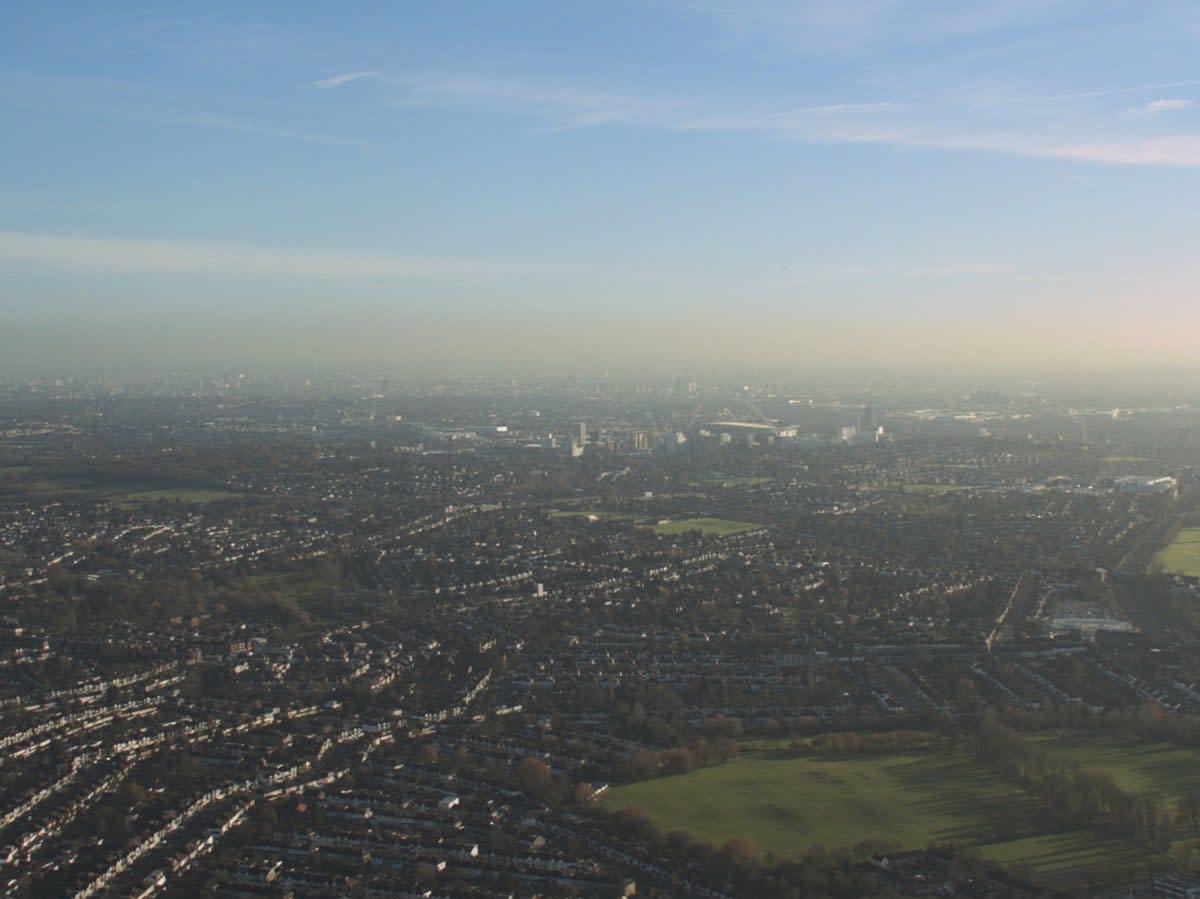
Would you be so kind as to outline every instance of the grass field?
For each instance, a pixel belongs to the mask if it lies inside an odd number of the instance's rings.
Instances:
[[[59,477],[39,477],[33,480],[5,485],[7,489],[13,489],[28,495],[45,499],[59,496],[111,500],[127,508],[134,508],[160,500],[200,504],[243,497],[244,493],[218,488],[172,485],[159,482],[137,480],[121,481],[98,481],[94,479]],[[0,483],[7,478],[14,478],[29,471],[29,466],[10,466],[0,469]]]
[[[762,528],[760,524],[734,520],[706,517],[676,520],[665,524],[658,524],[651,526],[655,533],[668,536],[681,534],[689,531],[698,530],[705,536],[726,536]]]
[[[705,486],[728,488],[744,486],[756,486],[772,482],[774,478],[763,476],[712,476],[703,478],[699,482]]]
[[[1157,553],[1148,567],[1148,574],[1178,574],[1193,577],[1200,577],[1200,527],[1183,528],[1172,542]]]
[[[143,490],[119,494],[122,505],[139,505],[164,500],[175,502],[202,504],[223,500],[240,498],[245,495],[235,491],[213,488],[178,487]]]
[[[1050,833],[983,846],[981,850],[985,856],[1005,866],[1028,865],[1036,879],[1062,887],[1080,883],[1091,873],[1128,877],[1128,872],[1136,867],[1141,874],[1148,863],[1158,871],[1170,865],[1166,860],[1137,845],[1106,833],[1084,828],[1064,832]]]
[[[605,520],[625,521],[634,520],[635,516],[631,514],[598,510],[580,509],[582,510],[555,510],[550,513],[550,518],[576,518],[593,517]]]
[[[705,536],[727,536],[761,528],[761,524],[719,518],[705,517],[682,519],[664,524],[656,524],[653,520],[646,517],[625,513],[580,509],[582,510],[557,510],[550,513],[550,518],[579,518],[591,516],[604,520],[629,522],[638,527],[646,527],[658,534],[668,536],[681,534],[689,531],[698,530]]]
[[[1200,792],[1200,752],[1164,743],[1149,743],[1125,737],[1089,734],[1068,734],[1038,738],[1038,745],[1053,757],[1064,759],[1108,772],[1119,787],[1129,792],[1152,795],[1166,801],[1171,809],[1181,795]]]
[[[967,487],[960,485],[925,483],[912,483],[904,485],[903,489],[905,493],[922,494],[941,494],[969,489]]]
[[[330,593],[342,585],[342,578],[337,572],[311,569],[304,569],[297,571],[269,571],[247,576],[244,580],[246,584],[269,593],[277,593],[284,598],[296,602],[297,606],[311,613],[319,613],[327,607]]]
[[[928,751],[856,756],[788,756],[778,753],[747,753],[731,764],[702,769],[685,776],[658,779],[614,788],[603,800],[607,808],[640,805],[662,831],[681,830],[718,845],[735,836],[749,838],[765,852],[781,857],[797,857],[813,846],[846,847],[867,840],[880,840],[907,848],[922,848],[930,843],[951,841],[978,846],[984,855],[1006,864],[1027,863],[1040,878],[1061,881],[1073,878],[1087,868],[1138,863],[1154,856],[1136,845],[1088,828],[1056,833],[1046,822],[1042,802],[973,762],[964,751],[943,747]]]

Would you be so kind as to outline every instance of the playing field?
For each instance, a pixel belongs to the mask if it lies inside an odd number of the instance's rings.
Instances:
[[[581,509],[579,510],[555,510],[550,512],[550,518],[586,518],[593,517],[599,520],[626,521],[635,519],[634,514],[590,509]]]
[[[921,483],[912,483],[904,485],[903,489],[905,493],[922,494],[941,494],[955,492],[968,489],[966,486],[949,484]]]
[[[1173,541],[1155,555],[1148,568],[1150,574],[1178,574],[1193,577],[1200,577],[1200,527],[1183,528]]]
[[[657,534],[670,536],[698,530],[705,536],[727,536],[757,529],[764,526],[760,524],[726,519],[704,517],[700,517],[653,525],[652,528]]]
[[[1060,879],[1082,869],[1136,862],[1149,856],[1148,851],[1099,831],[1084,828],[1057,833],[1047,822],[1042,802],[973,762],[964,751],[943,747],[928,751],[856,756],[789,756],[783,753],[750,753],[729,764],[699,770],[687,775],[646,781],[612,789],[603,802],[611,810],[640,805],[663,833],[679,829],[718,846],[732,837],[746,837],[766,852],[780,857],[801,856],[812,846],[849,847],[866,840],[880,840],[912,850],[938,841],[977,845],[985,855],[1007,864],[1026,863],[1042,878]]]
[[[11,475],[5,475],[5,469],[0,469],[0,482],[8,478],[8,486],[32,497],[44,498],[57,497],[107,499],[127,508],[135,508],[161,500],[198,504],[203,504],[222,500],[242,498],[245,494],[227,489],[170,484],[159,481],[133,480],[118,480],[108,481],[82,477],[39,477],[28,481],[16,482],[16,478],[29,472],[29,466],[10,466]]]
[[[1125,737],[1091,734],[1068,734],[1037,739],[1038,746],[1054,757],[1076,762],[1085,767],[1102,770],[1110,774],[1117,785],[1128,792],[1150,795],[1166,802],[1171,811],[1181,796],[1200,792],[1200,752],[1164,743],[1151,743]]]
[[[244,494],[223,489],[209,488],[178,487],[136,491],[120,494],[121,504],[142,504],[165,500],[172,502],[203,504],[228,499],[241,498]]]
[[[757,486],[772,482],[774,478],[763,476],[723,476],[716,475],[703,478],[699,481],[703,486],[729,488],[748,486]]]
[[[277,594],[285,599],[292,600],[301,608],[310,612],[321,613],[327,606],[331,592],[341,586],[342,578],[337,571],[313,568],[306,568],[296,571],[281,572],[277,571],[262,572],[243,578],[246,584],[262,591]]]

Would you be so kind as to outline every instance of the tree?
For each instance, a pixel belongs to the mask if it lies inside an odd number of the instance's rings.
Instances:
[[[686,774],[695,768],[695,757],[691,750],[684,748],[664,751],[661,756],[663,773],[668,775],[675,774]]]
[[[753,842],[744,838],[736,837],[729,840],[722,846],[721,853],[734,869],[744,871],[757,864],[761,856],[761,852]]]
[[[549,766],[542,760],[532,757],[525,757],[518,764],[516,770],[518,782],[525,791],[536,797],[541,798],[547,795],[552,785],[552,774]]]
[[[720,761],[725,762],[734,760],[738,757],[740,750],[739,745],[736,740],[730,737],[719,737],[712,741],[712,755]]]

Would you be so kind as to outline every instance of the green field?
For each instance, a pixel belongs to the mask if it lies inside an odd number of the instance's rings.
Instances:
[[[699,530],[703,536],[727,536],[757,529],[764,526],[760,524],[719,518],[703,517],[674,521],[664,524],[657,524],[652,526],[652,530],[657,534],[670,536],[682,534],[690,531]]]
[[[342,578],[336,571],[310,567],[296,571],[269,571],[247,576],[243,579],[246,585],[265,592],[276,594],[285,599],[293,601],[301,608],[311,613],[321,613],[327,606],[331,592],[342,586]]]
[[[1090,734],[1069,734],[1037,738],[1038,746],[1052,756],[1108,772],[1120,788],[1133,793],[1151,795],[1166,801],[1172,810],[1181,795],[1200,792],[1200,752],[1164,743],[1149,743],[1126,737]]]
[[[1183,528],[1174,539],[1154,556],[1148,568],[1148,574],[1178,574],[1193,577],[1200,577],[1200,527]]]
[[[99,481],[94,478],[72,477],[39,477],[34,480],[8,483],[4,488],[38,498],[69,497],[111,500],[127,508],[134,508],[161,500],[200,504],[229,499],[242,498],[245,494],[227,489],[166,484],[160,481],[136,480]],[[29,472],[29,466],[10,466],[0,469],[0,482]]]
[[[593,516],[598,519],[621,521],[635,520],[635,516],[629,513],[623,513],[599,510],[580,509],[582,510],[555,510],[550,513],[550,518],[581,518]]]
[[[984,855],[1009,865],[1027,863],[1040,878],[1063,881],[1081,874],[1083,869],[1137,863],[1156,856],[1133,844],[1092,829],[1056,831],[1047,822],[1041,801],[973,762],[963,750],[941,747],[927,751],[855,756],[788,756],[782,753],[749,753],[726,765],[702,769],[687,775],[646,781],[615,788],[602,801],[611,810],[640,805],[663,833],[679,829],[718,846],[732,837],[745,837],[777,857],[797,857],[813,846],[849,847],[866,840],[879,840],[906,848],[922,848],[934,841],[976,845]]]
[[[177,487],[134,491],[118,494],[122,505],[139,505],[164,500],[175,502],[202,504],[223,500],[240,498],[245,495],[239,492],[215,488]]]
[[[772,482],[775,478],[763,476],[712,476],[701,479],[700,483],[706,486],[728,488],[747,486],[756,486]]]
[[[922,494],[941,494],[969,489],[966,486],[958,485],[927,483],[911,483],[904,485],[903,489],[905,493]]]
[[[550,512],[550,517],[561,519],[593,516],[603,520],[628,522],[637,527],[646,527],[658,534],[670,536],[698,530],[705,536],[727,536],[757,529],[764,526],[756,523],[709,517],[703,517],[674,520],[664,524],[656,524],[651,518],[626,513],[581,509],[579,510],[558,510]]]

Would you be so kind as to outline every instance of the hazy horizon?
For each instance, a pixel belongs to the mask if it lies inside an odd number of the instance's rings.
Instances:
[[[365,365],[429,371],[738,368],[797,371],[814,367],[1021,372],[1194,369],[1200,268],[1191,213],[1200,197],[1200,81],[1194,77],[1200,14],[1184,5],[1045,3],[721,3],[708,0],[630,0],[606,5],[362,5],[351,11],[261,4],[180,4],[168,14],[118,2],[77,12],[32,6],[1,36],[0,103],[9,124],[0,162],[0,368],[50,370],[69,364],[130,366]]]

